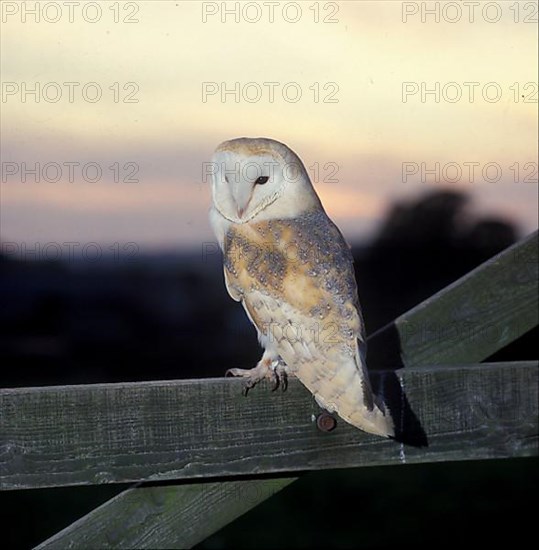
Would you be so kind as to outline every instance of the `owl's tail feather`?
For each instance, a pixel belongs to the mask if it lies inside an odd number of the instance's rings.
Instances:
[[[363,411],[359,416],[356,412],[356,418],[353,417],[349,420],[345,419],[357,427],[369,433],[386,437],[395,437],[395,429],[393,419],[387,409],[384,411],[376,405],[375,405],[372,411]]]
[[[350,424],[366,432],[385,437],[395,437],[394,421],[380,396],[374,396],[367,379],[363,377],[361,373],[356,370],[346,385],[339,388],[314,381],[312,384],[305,383],[314,395],[317,402],[320,406],[331,412],[335,412],[344,420]]]
[[[393,419],[388,411],[384,411],[376,405],[370,410],[357,402],[351,403],[345,399],[338,399],[331,402],[327,402],[319,395],[315,395],[316,400],[320,406],[331,412],[335,412],[344,420],[350,424],[368,433],[385,437],[395,437],[395,429]]]

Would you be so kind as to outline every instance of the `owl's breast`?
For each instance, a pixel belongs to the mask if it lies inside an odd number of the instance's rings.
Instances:
[[[341,234],[325,214],[317,212],[293,219],[278,219],[231,226],[225,237],[224,248],[224,266],[229,290],[241,298],[254,318],[256,306],[265,295],[274,303],[281,303],[291,307],[301,316],[320,323],[329,322],[338,323],[337,332],[350,339],[361,330],[358,309],[357,290],[350,251]],[[256,295],[256,303],[248,304],[251,298]]]

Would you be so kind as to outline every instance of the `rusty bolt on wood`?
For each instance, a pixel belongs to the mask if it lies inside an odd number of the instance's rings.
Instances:
[[[337,421],[333,416],[326,412],[322,412],[317,418],[316,422],[319,429],[324,432],[330,432],[335,429],[337,425]]]

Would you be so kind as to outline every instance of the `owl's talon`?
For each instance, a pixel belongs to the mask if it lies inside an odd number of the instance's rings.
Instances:
[[[257,378],[250,377],[249,375],[243,375],[241,376],[246,376],[247,378],[244,385],[242,389],[242,395],[246,397],[250,389],[254,387],[259,381]]]
[[[281,387],[283,392],[287,390],[288,384],[288,377],[286,371],[284,371],[281,375]]]
[[[279,376],[274,373],[272,377],[271,376],[272,385],[271,390],[272,392],[277,390],[280,384],[280,381]]]
[[[249,377],[249,375],[247,375],[248,377],[242,389],[242,394],[246,397],[250,389],[254,387],[259,381],[260,380],[255,377]]]
[[[280,386],[283,392],[287,390],[288,384],[287,367],[281,363],[280,363],[274,368],[274,372],[277,379],[277,383],[275,389]]]

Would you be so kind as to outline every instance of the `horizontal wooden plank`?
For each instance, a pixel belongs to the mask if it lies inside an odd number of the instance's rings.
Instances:
[[[158,486],[145,486],[125,491],[36,547],[40,549],[91,548],[190,548],[199,542],[201,530],[208,535],[217,531],[241,515],[271,496],[294,480],[281,478],[263,480],[244,480]]]
[[[242,382],[236,379],[215,379],[12,389],[0,390],[0,408],[2,412],[0,461],[2,489],[14,489],[136,481],[148,481],[271,473],[378,464],[533,455],[537,448],[537,362],[403,369],[396,378],[395,373],[381,373],[379,379],[392,412],[405,427],[404,431],[423,430],[428,434],[428,448],[406,448],[394,442],[366,434],[342,422],[330,433],[320,432],[314,418],[320,411],[309,392],[296,380],[291,380],[288,392],[270,392],[267,385],[243,397],[240,390]],[[401,385],[405,388],[406,404],[401,389]]]
[[[404,314],[369,338],[368,364],[370,368],[392,369],[404,366],[411,367],[433,364],[471,363],[483,360],[535,327],[539,321],[539,304],[538,281],[539,277],[538,242],[538,233],[536,232],[491,259],[441,291]]]

